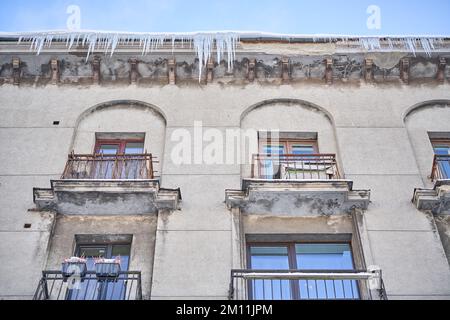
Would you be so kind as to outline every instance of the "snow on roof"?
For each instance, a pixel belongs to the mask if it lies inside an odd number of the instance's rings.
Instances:
[[[125,45],[138,42],[143,55],[162,47],[164,43],[171,42],[174,49],[176,41],[196,51],[200,66],[206,66],[215,49],[217,57],[217,61],[221,61],[222,56],[226,55],[229,69],[231,70],[235,56],[237,45],[240,40],[254,40],[258,41],[273,40],[292,42],[356,42],[363,49],[367,51],[393,50],[400,46],[405,50],[414,54],[419,50],[423,50],[430,57],[437,44],[442,44],[444,40],[449,40],[450,36],[406,35],[367,36],[345,35],[335,35],[319,34],[315,35],[297,34],[282,34],[252,31],[247,32],[241,31],[224,31],[156,33],[79,30],[72,31],[62,30],[58,31],[20,32],[14,33],[0,32],[0,39],[14,39],[20,43],[24,41],[31,42],[30,49],[38,54],[46,47],[51,47],[53,41],[65,42],[69,51],[75,45],[84,45],[88,46],[86,61],[94,50],[104,50],[105,54],[113,55],[118,45]],[[202,67],[199,67],[199,79],[201,79]]]

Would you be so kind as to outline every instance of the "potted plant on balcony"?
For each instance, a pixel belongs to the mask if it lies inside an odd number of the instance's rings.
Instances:
[[[119,277],[121,269],[121,261],[119,256],[118,258],[112,259],[98,258],[94,260],[95,264],[95,269],[97,278],[101,280],[115,280]]]
[[[87,269],[87,261],[85,258],[81,257],[70,257],[72,258],[65,259],[62,264],[62,274],[65,279],[66,280],[72,276],[78,276],[83,279],[86,275]]]

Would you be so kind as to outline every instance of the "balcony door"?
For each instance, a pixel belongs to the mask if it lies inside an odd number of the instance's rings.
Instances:
[[[132,140],[128,139],[118,140],[112,140],[102,139],[96,141],[95,152],[97,160],[95,163],[95,179],[110,179],[114,178],[125,179],[137,179],[139,176],[139,167],[142,162],[139,156],[144,153],[144,140]]]
[[[437,164],[440,174],[439,176],[443,179],[450,179],[450,140],[436,140],[434,141],[433,142],[433,146],[435,154],[437,157]]]
[[[115,281],[104,280],[100,281],[93,274],[89,274],[82,280],[77,289],[69,290],[67,300],[125,300],[126,286],[125,281],[119,279]],[[128,271],[130,258],[130,245],[124,244],[116,244],[112,245],[78,245],[74,256],[83,257],[87,260],[87,271],[95,271],[95,258],[100,258],[113,259],[120,258],[121,271]]]
[[[317,270],[324,271],[354,271],[354,265],[351,246],[345,243],[291,243],[287,244],[249,244],[249,268],[256,271],[264,271],[282,275],[284,270],[311,271]],[[248,284],[249,296],[253,300],[335,300],[339,299],[348,300],[360,299],[358,283],[354,280],[287,280],[277,277],[277,279],[255,280],[250,280]]]
[[[316,140],[282,140],[278,141],[264,140],[260,140],[259,146],[261,157],[258,164],[259,168],[259,176],[263,179],[305,179],[305,170],[300,169],[310,166],[307,160],[313,160],[313,155],[318,154],[319,152],[317,142]]]

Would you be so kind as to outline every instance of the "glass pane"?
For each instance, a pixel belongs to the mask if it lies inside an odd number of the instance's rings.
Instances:
[[[292,147],[292,154],[297,155],[308,155],[315,154],[315,151],[313,146],[307,146],[295,145],[293,146]]]
[[[437,155],[450,155],[450,147],[446,146],[435,146],[434,148],[436,156]]]
[[[285,149],[284,145],[265,145],[263,149],[264,153],[267,154],[283,154],[285,153]]]
[[[297,268],[301,270],[354,270],[351,248],[349,244],[296,244]],[[359,299],[358,283],[354,280],[299,280],[300,294],[301,299]]]
[[[287,247],[251,247],[251,268],[254,270],[289,270],[289,260]],[[291,288],[291,284],[289,280],[250,280],[248,284],[251,296],[255,300],[292,300]]]
[[[441,178],[445,179],[449,179],[450,177],[450,157],[442,157],[438,158],[438,164]],[[434,147],[435,153],[436,155],[441,156],[450,156],[450,147],[448,146],[436,146]]]
[[[124,300],[127,290],[127,286],[126,281],[119,278],[119,280],[114,282],[109,282],[107,285],[106,292],[104,296],[105,300]],[[121,271],[128,271],[129,266],[130,254],[130,245],[112,245],[111,258],[113,259],[121,257],[120,258]]]
[[[140,154],[144,153],[144,143],[138,142],[140,143],[131,143],[131,142],[126,144],[125,153],[126,154]]]
[[[108,155],[115,155],[117,154],[119,150],[119,146],[117,145],[108,145],[104,144],[106,145],[101,145],[99,149],[99,153],[101,154]]]

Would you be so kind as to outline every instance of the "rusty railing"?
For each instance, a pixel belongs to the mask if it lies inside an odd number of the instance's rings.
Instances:
[[[321,180],[341,179],[341,175],[339,171],[336,159],[336,155],[332,154],[292,155],[294,154],[277,154],[271,155],[259,154],[257,155],[253,155],[252,168],[252,178],[266,179],[293,180],[312,180],[316,179]]]
[[[155,175],[153,164],[156,163],[155,158],[150,154],[129,154],[107,155],[102,154],[84,155],[78,155],[73,153],[69,155],[67,163],[61,179],[96,179],[100,180],[119,179],[131,180],[142,179],[154,179]]]
[[[435,155],[433,163],[433,165],[431,177],[432,181],[447,179],[450,179],[450,155]]]

